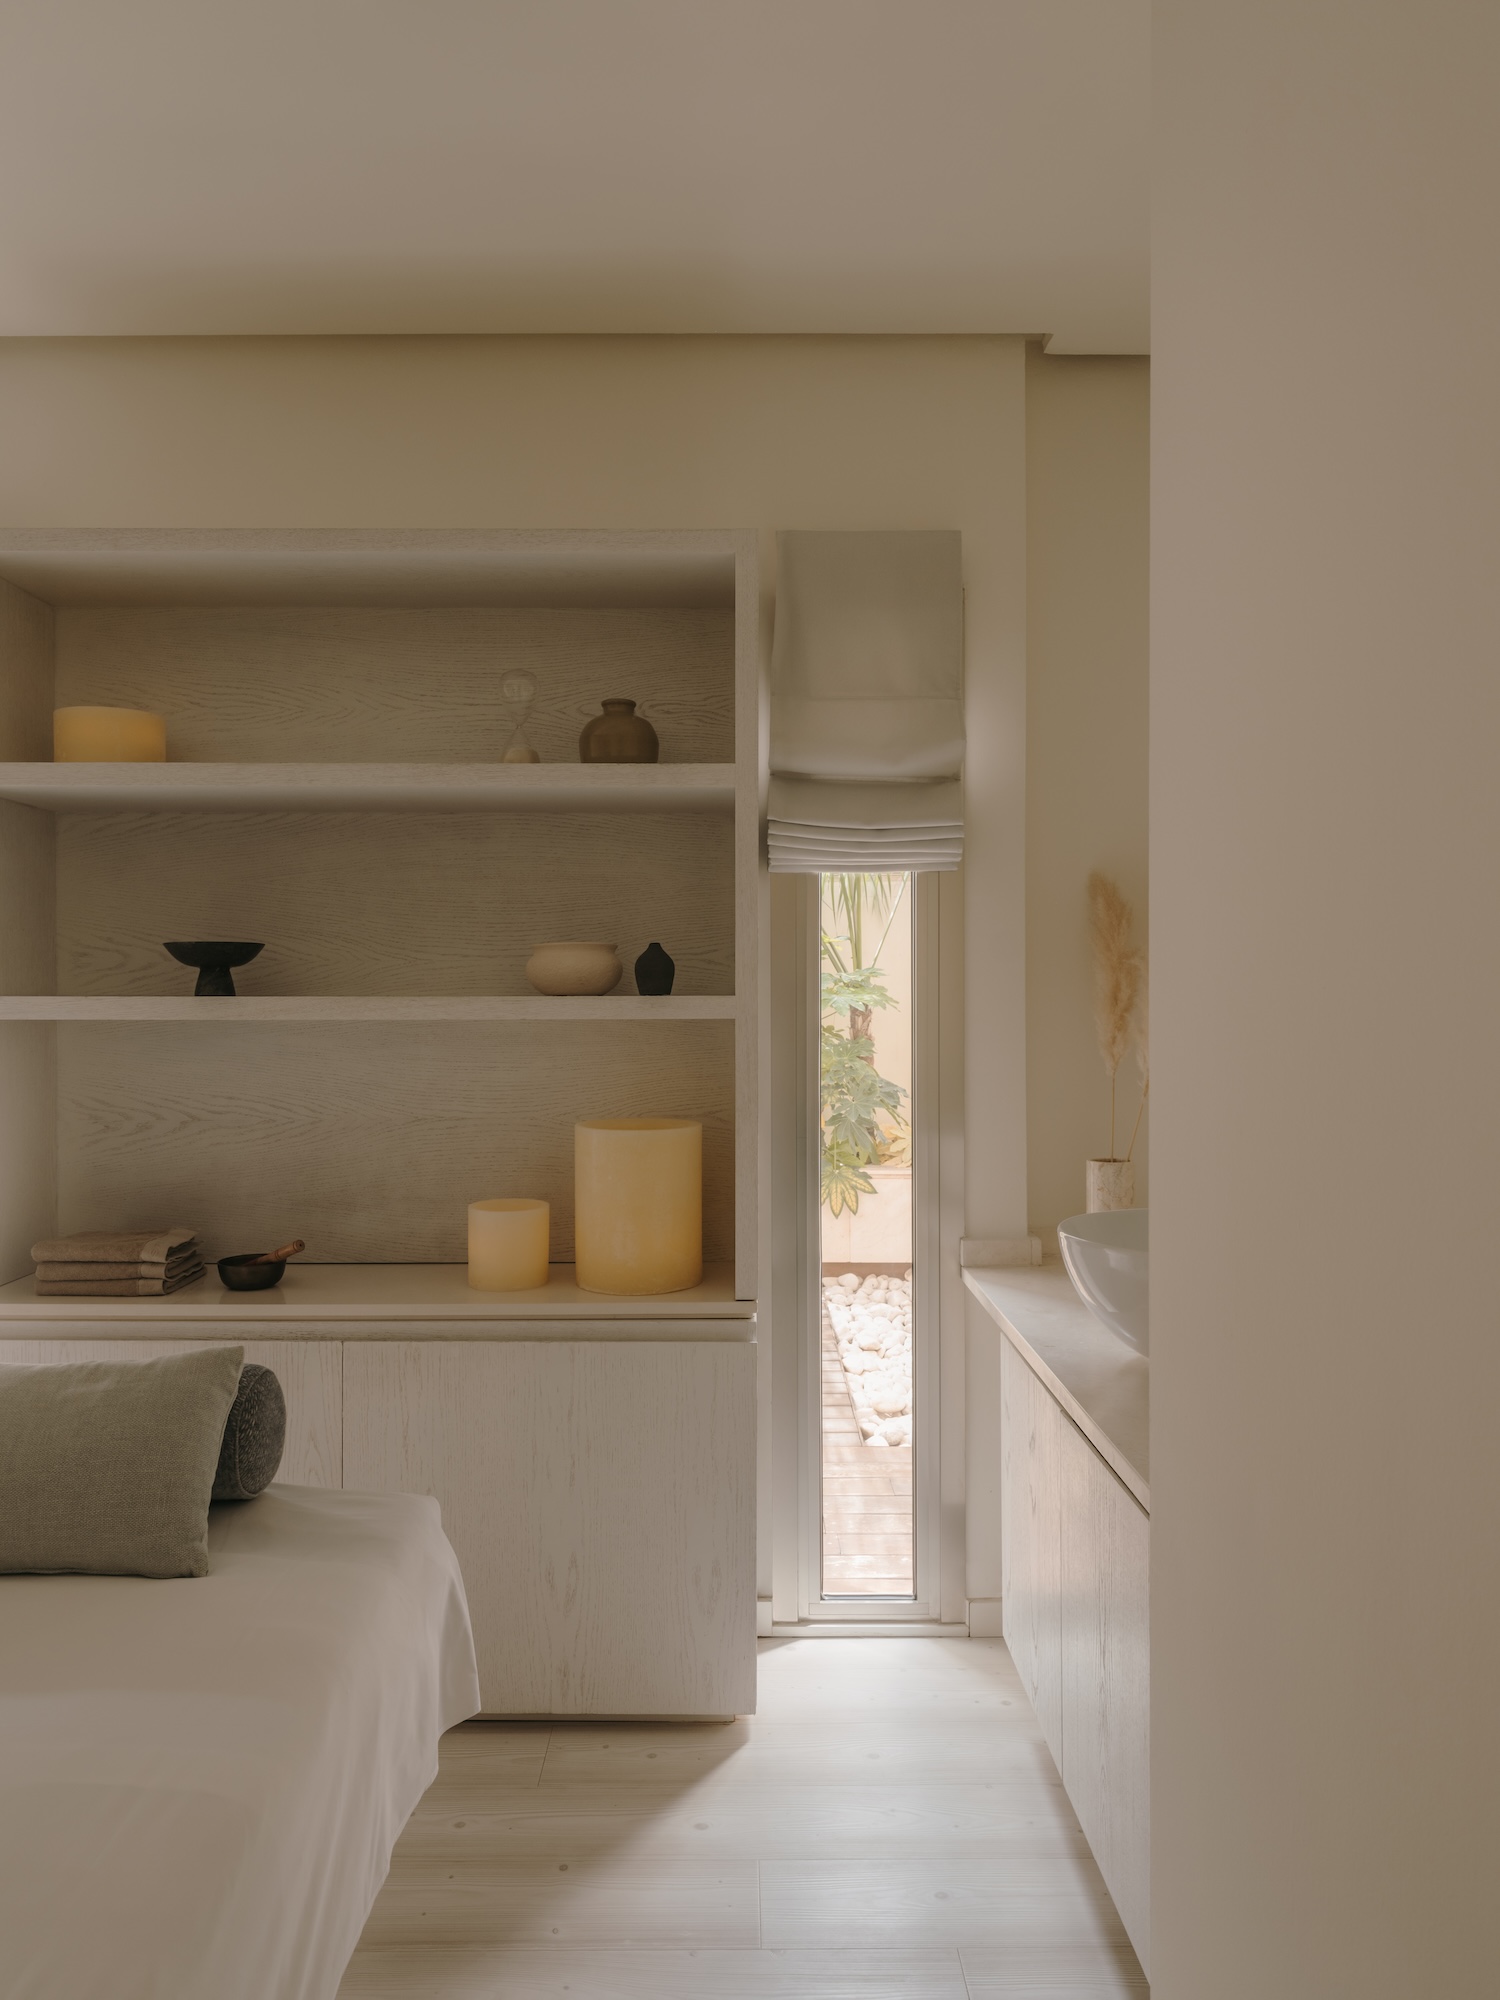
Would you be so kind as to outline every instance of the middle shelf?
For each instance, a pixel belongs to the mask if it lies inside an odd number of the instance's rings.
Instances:
[[[608,996],[475,995],[239,996],[231,998],[182,996],[0,995],[0,1021],[263,1023],[436,1022],[679,1022],[735,1019],[737,1003],[734,995]]]

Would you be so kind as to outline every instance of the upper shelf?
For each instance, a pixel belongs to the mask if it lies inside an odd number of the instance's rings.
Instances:
[[[506,810],[636,812],[733,810],[736,772],[732,764],[585,765],[581,764],[185,763],[87,763],[0,762],[0,799],[53,811],[124,810],[364,810],[407,809],[469,811]]]
[[[198,997],[185,996],[0,995],[0,1021],[238,1023],[477,1022],[486,1023],[673,1022],[735,1019],[738,1005],[733,995],[642,996],[633,994],[580,997],[524,996],[270,996]]]
[[[337,606],[625,608],[652,606],[691,608],[734,604],[737,564],[754,562],[755,536],[749,531],[244,530],[35,529],[0,528],[0,577],[56,606],[332,605]]]

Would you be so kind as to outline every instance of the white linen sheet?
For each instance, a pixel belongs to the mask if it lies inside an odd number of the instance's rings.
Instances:
[[[480,1706],[472,1637],[460,1573],[433,1499],[274,1486],[257,1499],[211,1510],[209,1576],[167,1580],[70,1576],[0,1577],[0,1994],[7,2000],[331,2000],[384,1876],[401,1826],[436,1773],[438,1736]]]

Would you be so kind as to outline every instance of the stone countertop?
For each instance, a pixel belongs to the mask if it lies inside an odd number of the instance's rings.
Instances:
[[[965,1286],[1149,1514],[1149,1363],[1096,1320],[1081,1300],[1065,1270],[1059,1266],[1040,1268],[965,1268]]]

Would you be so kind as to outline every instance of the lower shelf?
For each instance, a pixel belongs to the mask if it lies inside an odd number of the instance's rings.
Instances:
[[[553,1265],[547,1286],[516,1292],[483,1292],[469,1288],[465,1264],[404,1264],[292,1264],[281,1284],[270,1291],[246,1294],[225,1291],[212,1268],[202,1281],[167,1298],[37,1297],[31,1275],[0,1288],[0,1334],[17,1323],[61,1322],[136,1325],[151,1321],[158,1329],[274,1325],[281,1323],[398,1322],[490,1324],[509,1321],[698,1320],[753,1321],[755,1302],[735,1298],[733,1265],[708,1264],[700,1286],[669,1294],[629,1296],[594,1293],[578,1286],[572,1265]]]

